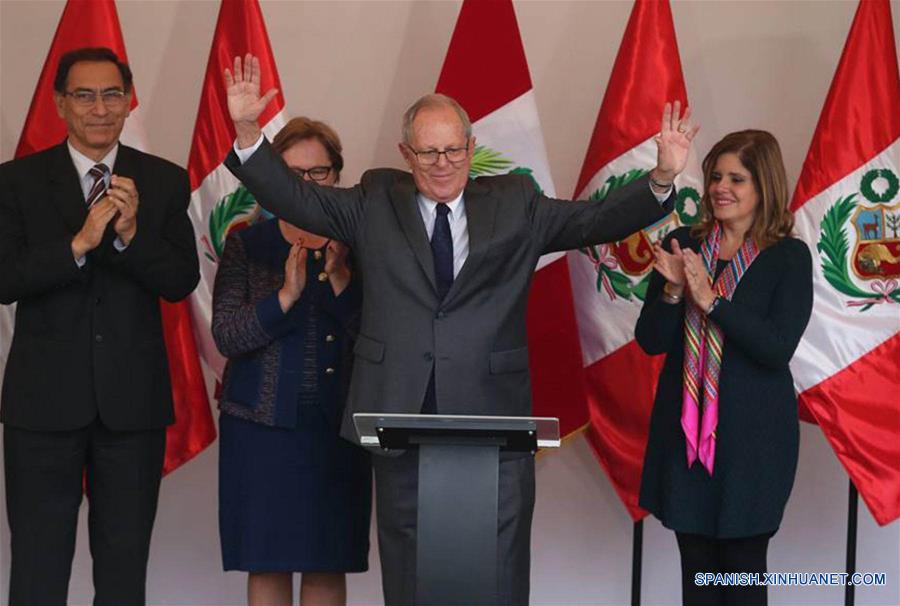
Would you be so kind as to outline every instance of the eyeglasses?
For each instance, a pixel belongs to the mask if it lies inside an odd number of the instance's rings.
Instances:
[[[464,147],[448,148],[442,151],[434,150],[430,150],[418,151],[407,144],[409,151],[415,155],[419,164],[425,166],[431,166],[436,164],[439,160],[441,155],[445,156],[448,162],[455,164],[463,162],[468,154],[468,144]]]
[[[291,168],[298,179],[303,180],[308,175],[311,180],[318,182],[325,181],[334,167],[328,166],[316,166],[308,169],[295,168]]]
[[[122,106],[126,101],[127,93],[120,89],[108,89],[100,91],[96,91],[87,89],[77,89],[77,90],[63,92],[64,96],[72,98],[77,105],[85,107],[95,106],[98,96],[103,102],[106,107],[114,108]]]

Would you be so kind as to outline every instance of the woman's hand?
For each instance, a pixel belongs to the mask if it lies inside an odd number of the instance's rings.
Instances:
[[[339,296],[350,282],[351,276],[351,272],[347,262],[349,253],[349,248],[341,242],[332,240],[328,244],[326,250],[324,271],[327,274],[335,296]]]
[[[285,276],[283,285],[277,294],[282,311],[286,313],[296,302],[300,297],[305,287],[307,275],[306,269],[307,261],[307,249],[302,248],[302,239],[296,241],[292,246],[285,264]]]
[[[712,304],[716,297],[711,287],[710,279],[703,260],[700,255],[691,250],[683,250],[684,268],[684,273],[689,295],[691,299],[699,308],[705,312]]]
[[[659,241],[654,244],[653,249],[654,259],[653,268],[661,274],[668,282],[667,291],[670,295],[679,296],[683,293],[685,283],[684,260],[684,254],[677,240],[671,239],[672,253],[667,252]]]

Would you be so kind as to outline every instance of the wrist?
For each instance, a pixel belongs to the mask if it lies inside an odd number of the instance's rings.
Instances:
[[[683,298],[684,285],[678,285],[668,282],[664,285],[661,297],[662,301],[668,304],[674,305],[679,304]]]
[[[278,292],[278,299],[282,312],[286,313],[296,302],[299,298],[299,293],[293,293],[283,287]]]
[[[680,284],[669,281],[667,281],[663,287],[664,292],[672,296],[679,297],[683,296],[685,288],[685,284]]]
[[[330,280],[349,281],[351,277],[351,273],[348,267],[344,266],[343,268],[336,269],[332,271],[328,272]]]
[[[78,260],[85,256],[93,247],[88,245],[81,236],[80,232],[74,236],[71,242],[70,246],[74,259]]]
[[[657,167],[650,172],[649,177],[651,183],[659,187],[664,188],[670,187],[674,184],[674,180],[677,175],[675,171],[664,170]]]
[[[236,134],[237,145],[239,149],[245,149],[253,146],[257,141],[261,133],[261,129],[256,121],[248,122],[243,121],[239,122],[234,122]]]
[[[136,229],[131,229],[129,230],[123,230],[122,232],[118,232],[118,236],[121,241],[126,247],[129,246],[134,237],[136,233]]]

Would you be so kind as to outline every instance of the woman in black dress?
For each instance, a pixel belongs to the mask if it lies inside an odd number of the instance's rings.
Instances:
[[[248,600],[250,605],[292,605],[292,572],[303,572],[299,599],[304,606],[339,606],[346,603],[345,572],[361,572],[368,568],[371,475],[369,454],[338,436],[352,359],[352,342],[361,302],[361,291],[348,260],[349,250],[342,244],[302,230],[280,220],[271,219],[229,235],[217,274],[213,299],[213,334],[220,351],[228,357],[220,403],[220,530],[224,569],[248,571]],[[336,184],[343,164],[340,140],[327,124],[295,117],[277,134],[271,145],[300,178],[328,186]]]
[[[768,542],[779,527],[797,466],[799,433],[797,403],[789,363],[808,322],[812,305],[812,259],[807,244],[790,236],[794,219],[788,208],[788,188],[780,149],[774,137],[765,131],[749,130],[729,134],[715,145],[703,162],[705,189],[701,202],[701,218],[695,227],[677,229],[656,245],[654,270],[636,330],[637,343],[649,354],[668,354],[658,384],[643,471],[640,504],[676,533],[681,556],[684,605],[766,604],[765,586],[702,586],[694,583],[698,572],[765,573]]]

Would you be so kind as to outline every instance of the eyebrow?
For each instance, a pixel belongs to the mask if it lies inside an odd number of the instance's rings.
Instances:
[[[115,91],[124,91],[123,87],[116,86],[107,87],[99,90],[102,94],[104,92]],[[86,92],[96,92],[97,89],[86,87],[76,87],[73,92],[85,91]]]

